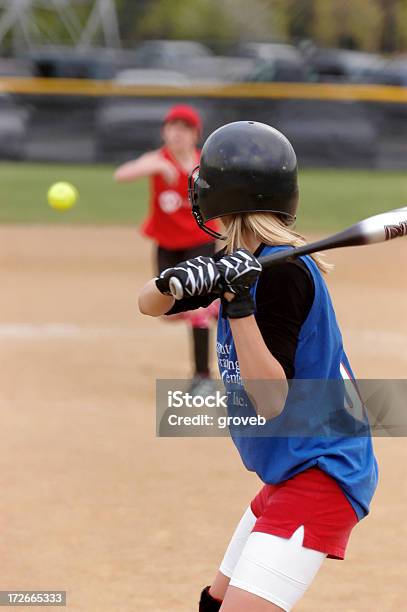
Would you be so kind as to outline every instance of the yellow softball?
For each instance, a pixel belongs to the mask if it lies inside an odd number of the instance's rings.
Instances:
[[[47,194],[48,204],[53,208],[62,211],[67,210],[74,206],[77,200],[79,195],[78,191],[71,183],[65,182],[57,182],[50,187]]]

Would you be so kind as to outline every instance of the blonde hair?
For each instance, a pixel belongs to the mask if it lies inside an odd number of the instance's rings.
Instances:
[[[270,245],[289,245],[295,247],[305,245],[306,241],[304,237],[283,223],[279,216],[273,213],[265,212],[255,212],[226,216],[221,219],[225,228],[223,235],[225,239],[223,243],[226,247],[226,252],[230,253],[240,247],[248,247],[248,237],[251,236],[263,243]],[[333,266],[325,261],[321,254],[313,254],[312,257],[321,272],[326,273],[332,270]]]

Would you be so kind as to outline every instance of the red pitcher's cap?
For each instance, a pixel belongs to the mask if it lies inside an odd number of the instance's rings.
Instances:
[[[192,107],[187,105],[179,104],[171,107],[165,116],[164,123],[172,121],[180,120],[185,122],[191,126],[195,128],[201,133],[202,129],[202,122],[200,117],[197,111]]]

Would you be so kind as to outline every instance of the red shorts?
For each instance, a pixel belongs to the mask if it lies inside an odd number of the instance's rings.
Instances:
[[[358,521],[356,513],[337,482],[330,476],[318,468],[311,468],[278,485],[265,485],[251,503],[251,508],[257,519],[252,531],[265,533],[288,538],[303,524],[304,534],[303,546],[312,549],[326,553],[330,558],[344,559],[346,547],[352,530]]]

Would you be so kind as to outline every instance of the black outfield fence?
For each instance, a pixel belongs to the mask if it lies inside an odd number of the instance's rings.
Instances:
[[[186,88],[154,86],[120,86],[109,81],[10,78],[0,80],[0,157],[5,158],[69,162],[120,162],[159,144],[162,117],[170,105],[179,102],[190,103],[202,113],[205,127],[204,137],[224,123],[247,119],[265,122],[281,130],[292,142],[297,152],[301,166],[400,169],[407,169],[407,88],[385,86],[289,83],[248,83],[213,86],[191,86]]]

